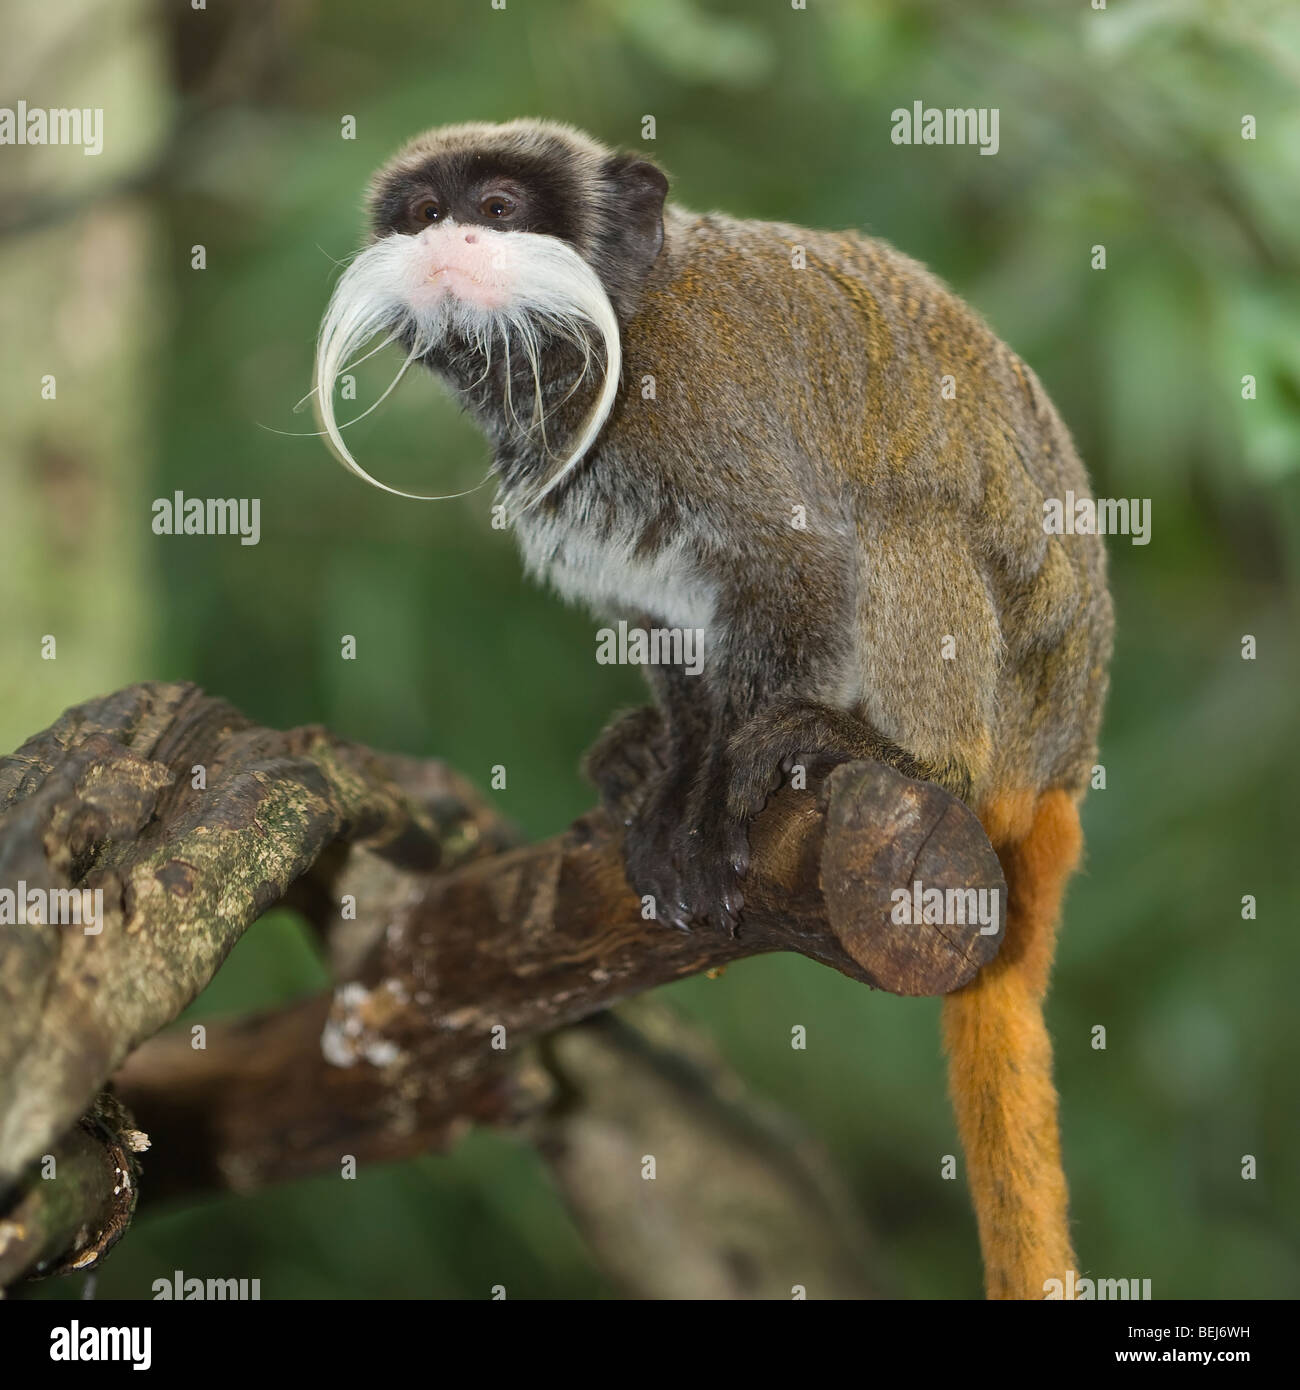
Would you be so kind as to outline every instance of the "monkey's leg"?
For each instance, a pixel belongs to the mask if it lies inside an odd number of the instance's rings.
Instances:
[[[1003,796],[977,810],[1001,860],[1008,888],[1005,938],[998,956],[970,984],[944,999],[943,1023],[952,1098],[967,1163],[984,1259],[987,1296],[992,1299],[1043,1299],[1046,1280],[1065,1280],[1067,1270],[1076,1268],[1068,1230],[1066,1185],[1061,1163],[1051,1051],[1042,1006],[1054,950],[1055,928],[1064,886],[1079,857],[1081,842],[1076,803],[1067,792],[1055,788],[1035,797],[1033,793]]]
[[[588,772],[601,791],[606,807],[625,824],[624,857],[628,881],[639,895],[654,899],[656,919],[684,930],[690,920],[675,852],[675,838],[696,772],[706,759],[711,699],[701,680],[678,666],[664,665],[644,668],[659,707],[630,712],[603,734],[587,757]]]
[[[608,812],[623,826],[631,825],[645,806],[655,783],[664,775],[669,763],[670,743],[665,721],[659,709],[652,705],[624,712],[608,725],[584,756],[582,770],[597,789]]]
[[[855,611],[854,574],[826,566],[824,558],[793,551],[756,586],[751,572],[747,585],[721,595],[713,622],[721,637],[706,658],[706,676],[713,699],[710,727],[673,847],[685,913],[734,933],[744,901],[740,883],[749,866],[748,821],[767,799],[786,756],[810,751],[809,742],[830,742],[810,726],[814,712],[836,718],[815,699],[818,692],[842,688],[856,658],[847,617]],[[853,750],[863,747],[864,730],[852,729]],[[805,575],[799,565],[815,561],[815,571]],[[840,731],[850,736],[847,716]]]
[[[642,669],[656,704],[623,712],[608,725],[583,757],[583,773],[597,787],[606,810],[623,826],[633,825],[646,811],[652,791],[671,767],[684,759],[701,722],[689,713],[699,706],[700,684],[680,667],[647,666]],[[648,614],[634,614],[629,621],[633,626],[649,629],[656,621]]]

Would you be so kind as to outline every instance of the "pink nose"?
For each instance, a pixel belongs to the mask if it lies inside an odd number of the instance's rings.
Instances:
[[[449,295],[459,302],[489,309],[500,308],[509,301],[513,272],[505,236],[485,236],[485,230],[470,226],[431,228],[418,268],[422,283],[436,296]]]

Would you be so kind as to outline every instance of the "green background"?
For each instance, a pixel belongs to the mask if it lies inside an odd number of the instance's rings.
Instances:
[[[358,244],[365,180],[406,137],[440,122],[533,115],[562,119],[659,160],[683,204],[821,227],[861,227],[933,266],[1035,367],[1075,434],[1099,495],[1152,499],[1152,543],[1109,542],[1119,632],[1102,753],[1107,785],[1086,803],[1087,865],[1070,893],[1051,1009],[1078,1246],[1090,1273],[1151,1279],[1155,1296],[1270,1298],[1300,1293],[1298,1138],[1295,572],[1300,531],[1300,12],[1280,3],[981,4],[619,0],[326,4],[82,7],[84,23],[61,39],[74,79],[8,67],[5,101],[106,106],[109,144],[102,162],[51,150],[23,166],[0,247],[4,308],[0,747],[11,748],[74,702],[141,678],[193,679],[270,726],[321,722],[363,744],[447,760],[485,786],[494,763],[509,769],[501,807],[535,837],[557,830],[591,802],[576,763],[611,711],[643,698],[635,673],[594,664],[592,620],[524,581],[509,536],[489,529],[490,487],[442,504],[407,503],[368,488],[334,464],[294,404],[308,391],[314,333],[340,261]],[[263,1297],[483,1297],[499,1281],[516,1297],[612,1296],[528,1148],[481,1132],[449,1156],[143,1215],[98,1277],[98,1296],[139,1297],[171,1269],[261,1278]],[[957,1151],[939,1051],[937,1002],[879,997],[805,960],[773,956],[670,990],[748,1080],[824,1140],[874,1228],[896,1291],[910,1297],[976,1295],[980,1265],[964,1186],[940,1180],[941,1156]],[[429,378],[413,378],[351,437],[361,463],[396,487],[454,492],[484,476],[486,446]],[[322,981],[296,922],[278,913],[253,928],[194,1014],[274,1004]],[[261,497],[262,542],[153,536],[150,503],[179,489],[194,497]],[[913,103],[1000,108],[1000,152],[892,145],[890,111]],[[124,296],[111,320],[68,289],[111,277]],[[390,352],[360,373],[365,404],[398,366]],[[53,24],[35,0],[21,0],[4,26]],[[34,402],[44,371],[60,374],[59,403]],[[790,1050],[793,1024],[809,1026],[808,1051]],[[58,660],[39,657],[45,633],[59,634]],[[340,660],[341,635],[356,636],[358,660]],[[54,331],[42,285],[62,296]],[[75,1295],[79,1278],[43,1290]]]

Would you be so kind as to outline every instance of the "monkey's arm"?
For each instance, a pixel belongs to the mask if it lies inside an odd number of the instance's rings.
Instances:
[[[690,921],[676,888],[673,839],[683,817],[697,769],[703,764],[713,724],[710,691],[701,675],[689,675],[681,665],[653,665],[642,668],[656,704],[624,712],[605,729],[584,758],[584,771],[600,792],[605,808],[626,827],[625,848],[629,880],[638,891],[655,899],[657,918],[684,929]],[[643,628],[655,626],[652,619],[642,614],[634,621]]]

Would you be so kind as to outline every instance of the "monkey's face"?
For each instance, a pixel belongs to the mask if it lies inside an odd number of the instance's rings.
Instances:
[[[390,234],[419,235],[430,228],[450,222],[466,230],[481,227],[499,231],[527,232],[558,237],[578,248],[581,223],[579,193],[561,173],[534,156],[466,151],[434,154],[420,162],[403,164],[381,174],[371,197],[372,232],[378,237]]]
[[[566,213],[560,190],[532,161],[491,157],[467,152],[436,155],[414,169],[398,168],[384,175],[372,202],[374,238],[394,236],[416,238],[421,250],[411,255],[417,288],[411,291],[422,305],[448,294],[472,307],[496,310],[507,307],[516,294],[516,286],[528,277],[528,258],[536,246],[518,233],[557,238],[573,246],[575,219]]]
[[[668,185],[665,175],[652,164],[634,156],[612,152],[571,127],[521,119],[504,125],[468,124],[431,131],[411,142],[372,181],[368,206],[372,236],[417,235],[449,221],[462,228],[520,232],[555,238],[573,249],[596,272],[611,299],[623,311],[660,251],[663,239],[663,207]]]
[[[407,366],[416,359],[479,386],[496,370],[505,387],[501,407],[507,425],[527,435],[544,423],[549,354],[558,346],[577,348],[583,365],[575,389],[597,363],[604,368],[597,399],[559,467],[547,470],[534,501],[582,457],[605,421],[617,389],[621,357],[617,311],[641,283],[662,244],[662,205],[667,183],[661,172],[642,161],[612,154],[574,131],[535,122],[516,122],[506,126],[460,126],[419,137],[376,177],[371,192],[372,239],[342,275],[323,322],[318,346],[316,380],[318,411],[327,437],[344,463],[371,482],[343,444],[332,409],[333,387],[352,356],[378,334],[407,348]],[[521,427],[509,390],[512,370],[535,389],[532,423]]]

